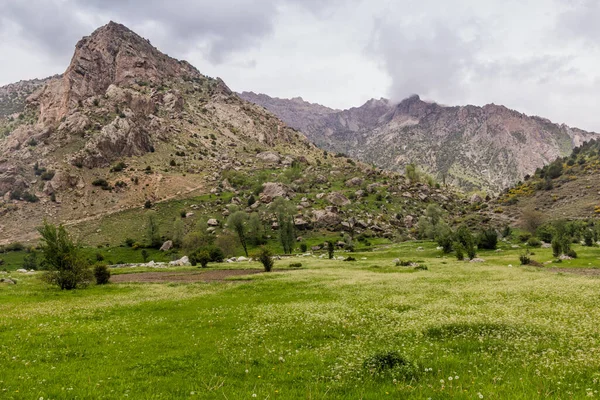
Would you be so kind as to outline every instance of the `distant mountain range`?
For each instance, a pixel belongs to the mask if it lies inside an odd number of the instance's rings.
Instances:
[[[482,107],[468,105],[451,107],[423,101],[417,94],[397,103],[384,99],[373,99],[358,107],[345,110],[336,110],[317,104],[308,103],[300,98],[286,99],[273,98],[263,94],[244,92],[239,96],[264,107],[292,127],[301,131],[313,142],[324,149],[341,153],[389,170],[402,171],[412,162],[439,180],[459,186],[468,191],[481,189],[493,193],[497,193],[521,180],[526,176],[560,156],[569,155],[573,148],[598,136],[594,133],[553,123],[547,119],[523,114],[500,105],[489,104]]]

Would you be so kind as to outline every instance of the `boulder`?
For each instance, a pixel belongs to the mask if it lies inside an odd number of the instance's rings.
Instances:
[[[219,225],[219,223],[216,219],[212,218],[207,221],[207,225],[213,227],[218,227]]]
[[[410,215],[408,215],[404,217],[404,223],[405,227],[410,228],[412,228],[414,224],[414,217]]]
[[[333,227],[339,224],[341,220],[340,216],[338,215],[337,210],[334,212],[330,210],[313,210],[312,214],[314,223],[318,227]]]
[[[341,193],[337,192],[332,192],[327,196],[327,200],[332,204],[338,206],[345,206],[351,204],[351,201],[345,196]]]
[[[363,181],[361,178],[357,177],[353,177],[345,182],[345,185],[348,187],[354,187],[362,185]]]
[[[169,266],[191,266],[191,264],[188,257],[186,256],[185,256],[180,259],[169,263]]]
[[[263,184],[263,189],[260,195],[260,201],[263,203],[271,203],[275,198],[280,197],[286,197],[288,194],[288,190],[285,185],[280,183],[268,182]]]
[[[164,242],[160,249],[160,251],[168,251],[172,249],[173,247],[173,242],[170,240]]]
[[[300,217],[298,217],[294,219],[294,224],[296,228],[301,229],[307,229],[309,226],[309,222],[304,219]]]
[[[483,200],[481,196],[479,194],[475,193],[470,198],[470,203],[473,204],[477,204],[483,202]]]
[[[279,163],[281,159],[281,157],[277,153],[269,151],[265,152],[262,152],[256,155],[256,158],[261,160],[265,162],[274,163]]]

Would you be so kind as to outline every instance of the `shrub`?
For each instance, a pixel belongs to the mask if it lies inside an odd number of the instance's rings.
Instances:
[[[37,252],[32,249],[31,249],[25,257],[24,257],[23,261],[22,268],[29,270],[37,270],[38,268]]]
[[[47,172],[43,172],[40,177],[42,181],[49,181],[54,177],[55,173],[54,171],[45,171]]]
[[[27,192],[23,192],[22,197],[23,200],[32,203],[34,203],[39,201],[39,199],[35,194],[25,191]]]
[[[479,237],[478,244],[479,248],[483,249],[494,250],[497,248],[498,234],[494,229],[487,229],[482,232]]]
[[[526,243],[532,236],[532,234],[528,232],[526,232],[519,235],[518,238],[521,242]]]
[[[152,202],[150,200],[146,200],[144,204],[144,208],[149,209],[152,207]]]
[[[44,277],[47,282],[58,286],[63,290],[70,290],[85,286],[90,282],[92,273],[88,265],[80,254],[79,248],[73,243],[63,225],[57,227],[44,221],[43,226],[38,229],[42,242],[40,246],[43,257],[43,267],[48,271]]]
[[[102,187],[102,188],[107,187],[109,186],[108,182],[104,179],[99,178],[99,179],[94,180],[92,183],[93,186]]]
[[[522,253],[519,258],[521,265],[529,265],[531,262],[530,256],[530,252],[529,251],[525,251],[527,252]]]
[[[328,241],[327,244],[328,257],[329,259],[333,259],[334,255],[334,245],[332,241]]]
[[[100,262],[103,261],[104,261],[104,257],[101,253],[97,252],[95,256],[96,260]]]
[[[169,164],[171,165],[169,166],[175,167],[177,165],[174,159],[171,159]]]
[[[396,351],[388,351],[384,352],[379,352],[365,359],[363,363],[363,367],[368,370],[371,374],[376,376],[389,375],[405,380],[416,380],[419,369],[417,365]]]
[[[262,247],[256,257],[261,264],[263,265],[265,272],[271,272],[272,268],[273,268],[274,262],[272,258],[272,254],[270,250],[266,247]]]
[[[409,266],[414,263],[412,262],[414,261],[406,260],[408,261],[402,260],[400,260],[396,262],[396,266]]]
[[[211,260],[210,253],[206,250],[199,250],[190,255],[189,259],[192,266],[196,266],[199,262],[202,268],[206,268],[209,261],[210,262]]]
[[[542,244],[540,240],[535,237],[528,238],[527,245],[531,247],[537,248],[541,247]]]
[[[144,263],[146,263],[148,261],[149,255],[148,251],[146,249],[142,249],[141,254]]]
[[[305,243],[301,243],[300,245],[300,249],[303,253],[307,252],[308,248],[307,244]]]
[[[300,262],[296,263],[290,263],[289,266],[291,268],[298,268],[302,267],[302,263],[298,263]]]
[[[511,236],[512,232],[512,230],[510,226],[508,225],[506,225],[503,230],[502,233],[502,237],[507,238]]]
[[[554,257],[558,257],[561,254],[562,250],[561,242],[556,238],[554,239],[553,239],[551,243],[553,254]]]
[[[208,249],[211,263],[212,262],[222,263],[224,260],[225,256],[223,251],[220,247],[216,246],[210,246]]]
[[[544,226],[539,227],[536,232],[536,236],[541,240],[548,243],[551,243],[553,238],[553,232],[551,226],[547,225],[542,225]]]
[[[101,285],[103,285],[109,283],[109,281],[111,274],[109,268],[104,264],[99,264],[94,267],[94,275],[96,280],[96,284]]]
[[[120,162],[114,166],[110,169],[110,172],[120,172],[124,170],[127,166],[124,162]]]
[[[350,256],[346,258],[345,257],[344,261],[347,261],[352,262],[357,260],[354,257]]]
[[[569,249],[566,253],[567,256],[573,258],[577,258],[577,254],[575,250],[571,249]]]
[[[133,247],[133,246],[135,242],[135,240],[130,238],[126,238],[125,241],[125,245],[128,247]]]
[[[455,251],[457,259],[457,260],[462,261],[464,260],[464,248],[462,244],[460,243],[455,243],[454,246]]]
[[[423,270],[428,270],[428,267],[424,265],[418,265],[414,267],[415,272],[416,271]]]
[[[592,230],[590,229],[586,229],[583,234],[584,242],[585,246],[593,246],[594,242],[594,234]]]

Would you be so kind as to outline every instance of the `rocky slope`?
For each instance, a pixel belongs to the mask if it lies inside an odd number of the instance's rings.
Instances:
[[[186,229],[194,229],[194,219],[223,217],[231,204],[260,215],[262,222],[271,229],[273,211],[270,205],[277,196],[287,198],[295,207],[294,222],[299,230],[313,229],[367,231],[375,235],[411,234],[413,223],[430,203],[441,203],[449,215],[460,215],[463,202],[452,191],[406,181],[403,177],[340,157],[329,156],[263,108],[239,98],[220,80],[205,76],[189,64],[164,55],[144,39],[122,25],[111,22],[77,44],[72,61],[63,75],[23,87],[19,95],[28,97],[7,116],[0,116],[0,167],[0,244],[35,238],[35,229],[43,219],[67,224],[80,234],[83,242],[122,244],[123,234],[143,241],[145,206],[161,204],[172,214],[161,211],[162,222],[171,226],[181,210],[175,208],[182,199],[193,199],[193,204],[185,204],[197,215],[186,219]],[[103,222],[112,221],[109,229]]]
[[[553,123],[543,118],[531,117],[499,105],[448,107],[422,101],[418,96],[413,96],[395,105],[386,99],[372,100],[359,107],[337,112],[330,110],[324,112],[320,106],[298,108],[295,101],[270,98],[264,95],[249,95],[243,92],[242,97],[265,107],[293,126],[303,131],[310,140],[325,149],[345,154],[390,170],[403,171],[407,164],[414,163],[439,180],[457,185],[467,190],[482,189],[495,194],[560,156],[568,155],[573,148],[592,138],[595,134]]]

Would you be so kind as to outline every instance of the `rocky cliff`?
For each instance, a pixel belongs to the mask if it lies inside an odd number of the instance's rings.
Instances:
[[[467,190],[480,189],[495,193],[517,182],[527,175],[558,157],[570,154],[573,148],[592,138],[595,134],[553,123],[547,119],[531,117],[499,105],[449,107],[423,101],[416,95],[395,104],[385,99],[371,100],[362,106],[342,111],[330,110],[325,114],[319,106],[315,106],[311,118],[311,108],[306,106],[300,112],[292,100],[271,99],[266,96],[249,96],[243,93],[243,97],[267,108],[288,123],[302,130],[310,140],[325,149],[345,154],[390,170],[403,171],[407,164],[414,163],[439,180],[457,185]],[[298,124],[298,118],[309,122]]]

